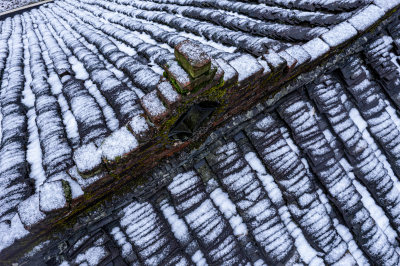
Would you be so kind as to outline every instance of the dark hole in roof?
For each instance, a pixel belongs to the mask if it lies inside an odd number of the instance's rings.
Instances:
[[[209,119],[216,108],[220,106],[219,102],[208,101],[204,101],[196,104],[194,104],[190,107],[187,112],[182,115],[173,126],[170,131],[168,136],[172,139],[185,141],[193,136],[194,132],[208,119]]]

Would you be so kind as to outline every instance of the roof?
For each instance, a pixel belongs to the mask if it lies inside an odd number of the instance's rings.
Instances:
[[[400,125],[399,106],[387,93],[383,80],[389,75],[397,73],[393,81],[399,79],[398,64],[388,64],[386,70],[374,72],[378,67],[400,57],[391,52],[378,65],[376,60],[392,48],[393,38],[386,35],[373,41],[368,48],[385,43],[372,55],[365,50],[345,60],[342,67],[338,67],[313,82],[288,95],[273,110],[261,106],[233,118],[231,122],[218,130],[221,134],[205,147],[202,153],[196,155],[194,161],[185,164],[167,185],[147,200],[139,200],[127,195],[117,203],[102,206],[94,216],[84,215],[76,225],[77,229],[53,244],[43,243],[42,249],[31,262],[46,255],[63,265],[86,262],[90,265],[112,262],[116,265],[141,264],[147,265],[162,264],[221,264],[238,265],[250,262],[255,265],[278,264],[292,265],[298,263],[317,265],[338,263],[346,265],[375,263],[386,265],[397,265],[399,261],[398,245],[399,171],[397,151]],[[60,244],[64,246],[61,257],[45,250],[59,251]]]
[[[122,209],[115,208],[114,227],[109,229],[107,217],[96,230],[78,244],[72,240],[67,244],[69,252],[52,258],[61,264],[61,259],[94,265],[103,260],[148,263],[217,263],[228,262],[307,263],[364,262],[369,260],[383,264],[398,264],[397,221],[399,155],[397,144],[400,122],[396,112],[400,104],[397,55],[392,45],[398,45],[397,15],[393,15],[372,33],[366,32],[394,8],[398,2],[370,1],[312,1],[308,3],[273,0],[260,4],[223,1],[157,1],[149,2],[118,0],[112,2],[82,0],[78,1],[57,1],[1,21],[0,52],[1,100],[0,207],[0,232],[9,231],[0,238],[1,256],[11,260],[19,242],[44,235],[60,221],[75,214],[158,164],[170,170],[165,183],[158,182],[147,200],[128,199]],[[195,46],[210,56],[211,63],[195,67],[209,67],[206,72],[188,72],[176,60],[173,48],[187,39]],[[217,113],[204,125],[191,128],[192,139],[170,139],[167,135],[193,105],[196,110],[211,108]],[[171,155],[200,140],[224,121],[230,121],[221,136],[203,143],[204,152],[195,156],[196,165]],[[296,77],[296,89],[273,107],[268,103],[250,116],[232,116],[253,106],[264,96],[283,97],[275,89]],[[350,57],[344,56],[338,61],[331,56],[356,39],[363,41],[363,48],[359,42],[356,51],[349,49]],[[319,69],[323,77],[302,78],[296,75]],[[168,163],[167,156],[187,163],[184,169]],[[331,67],[321,68],[315,66],[329,59]],[[203,105],[213,100],[218,106]]]
[[[11,10],[20,8],[24,6],[36,3],[44,0],[1,0],[0,3],[0,16],[4,15],[3,14],[3,13],[7,13],[7,11],[11,11]]]

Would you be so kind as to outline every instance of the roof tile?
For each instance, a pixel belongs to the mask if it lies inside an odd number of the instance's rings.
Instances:
[[[229,60],[229,64],[239,73],[238,78],[239,83],[244,83],[251,79],[254,79],[264,71],[263,67],[261,66],[255,58],[247,54],[244,54],[230,61]]]
[[[352,25],[347,22],[343,22],[335,26],[328,32],[324,33],[321,37],[330,47],[335,48],[347,42],[351,39],[357,35],[357,31]]]
[[[157,124],[161,122],[168,114],[169,113],[168,109],[164,106],[162,102],[158,96],[156,90],[155,90],[141,98],[141,103],[145,111],[149,117],[153,122]]]
[[[303,49],[308,52],[311,56],[311,60],[315,60],[321,57],[327,53],[329,52],[330,48],[328,44],[327,44],[319,38],[314,38],[316,39],[311,40],[306,43],[302,45]]]
[[[375,23],[381,18],[385,15],[385,11],[381,8],[375,5],[370,5],[364,9],[354,16],[352,17],[348,20],[350,24],[356,28],[357,30],[361,32],[366,30]]]
[[[40,211],[47,213],[66,209],[68,207],[68,203],[66,197],[64,189],[64,185],[62,181],[58,180],[59,181],[46,182],[40,187],[39,194]]]

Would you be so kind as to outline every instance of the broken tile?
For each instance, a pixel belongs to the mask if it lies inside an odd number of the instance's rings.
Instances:
[[[225,85],[230,85],[238,81],[238,72],[222,58],[217,58],[216,61],[220,67],[224,72],[224,77],[223,77]]]
[[[299,67],[305,64],[311,60],[311,55],[299,45],[293,45],[285,50],[286,52],[294,58],[295,58],[297,62],[296,67]]]
[[[284,58],[287,64],[287,67],[288,71],[294,70],[292,69],[297,65],[297,61],[294,57],[289,54],[284,50],[277,53],[283,58]]]
[[[274,72],[278,72],[282,71],[286,68],[287,64],[286,60],[273,50],[269,50],[269,52],[268,53],[263,55],[264,59],[267,61],[268,65],[271,69]]]

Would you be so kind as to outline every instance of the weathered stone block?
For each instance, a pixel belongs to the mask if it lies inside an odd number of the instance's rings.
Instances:
[[[21,221],[26,229],[29,230],[40,222],[46,218],[46,216],[41,210],[40,212],[39,203],[39,195],[40,194],[36,193],[19,204],[18,209],[18,211]]]
[[[193,88],[193,90],[196,90],[201,88],[202,87],[207,85],[207,84],[212,82],[217,71],[218,67],[214,64],[215,65],[212,65],[209,71],[200,76],[196,78],[191,80],[191,85]]]
[[[152,122],[158,125],[168,114],[169,113],[168,109],[164,106],[162,102],[159,98],[157,94],[157,90],[154,90],[141,98],[141,102],[142,106],[146,113],[148,115]]]
[[[196,78],[205,73],[209,71],[211,66],[211,59],[209,55],[204,51],[203,51],[201,47],[194,43],[189,40],[184,41],[179,43],[175,48],[175,56],[178,61],[185,70],[189,73],[192,78]]]
[[[65,188],[67,182],[63,182],[62,180],[57,180],[59,181],[47,182],[40,186],[39,195],[40,211],[47,213],[64,210],[68,208],[67,196],[67,192]]]
[[[139,141],[143,141],[149,139],[150,135],[151,127],[147,122],[145,117],[141,115],[136,115],[138,116],[133,117],[131,121],[127,124],[128,128]]]
[[[101,151],[96,147],[94,143],[88,143],[90,144],[84,145],[75,150],[73,158],[74,161],[80,174],[84,177],[89,177],[100,171],[102,168]]]
[[[158,91],[158,94],[163,101],[170,107],[171,107],[176,103],[178,103],[181,99],[181,97],[179,93],[177,93],[173,86],[172,87],[171,83],[165,80],[166,81],[161,82],[157,87]]]
[[[177,90],[181,93],[192,90],[192,86],[190,77],[188,73],[175,61],[169,61],[165,66],[164,68],[171,82],[174,82],[177,87]]]

